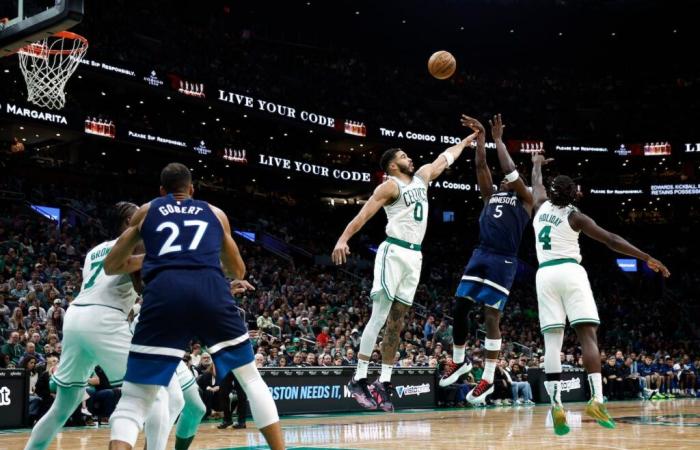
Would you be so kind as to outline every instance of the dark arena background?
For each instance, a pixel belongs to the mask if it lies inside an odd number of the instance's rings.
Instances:
[[[276,403],[287,449],[577,448],[582,449],[697,448],[700,441],[700,295],[700,240],[700,61],[697,54],[699,5],[695,1],[610,0],[250,1],[2,0],[0,10],[0,108],[0,449],[25,449],[33,426],[47,412],[57,395],[52,376],[61,363],[64,318],[88,281],[82,277],[86,253],[96,245],[118,237],[109,220],[118,200],[142,204],[160,196],[160,171],[171,161],[190,168],[195,198],[213,203],[225,212],[246,267],[245,279],[256,288],[234,296],[248,328],[258,368]],[[536,290],[537,238],[530,223],[525,230],[516,263],[517,273],[500,323],[503,343],[495,376],[495,391],[482,406],[473,406],[465,399],[484,374],[485,315],[479,306],[469,312],[466,354],[474,369],[445,389],[437,381],[453,372],[454,293],[479,237],[479,219],[483,204],[476,176],[475,147],[469,147],[428,189],[427,233],[422,243],[422,270],[413,305],[404,316],[393,370],[394,412],[364,411],[348,388],[372,308],[370,297],[378,248],[385,238],[386,215],[381,210],[348,243],[351,252],[345,265],[334,265],[330,256],[343,230],[385,178],[379,159],[387,148],[404,149],[418,169],[473,132],[459,123],[463,113],[485,124],[487,162],[496,185],[504,178],[487,120],[500,113],[506,126],[503,140],[522,178],[530,186],[533,153],[555,160],[543,168],[546,187],[557,174],[570,175],[579,189],[578,209],[664,263],[672,274],[664,279],[643,261],[615,252],[583,235],[580,249],[601,318],[597,333],[606,405],[617,427],[604,429],[584,412],[591,394],[576,333],[568,325],[561,351],[563,399],[571,432],[555,436],[544,374],[544,340],[540,331]],[[190,449],[267,449],[241,391],[230,378],[214,381],[210,350],[197,337],[183,349],[206,410]],[[49,446],[53,449],[107,449],[110,438],[109,419],[122,394],[98,368],[85,389],[84,400]],[[68,28],[90,42],[84,55],[63,51],[39,57],[29,44]],[[428,71],[428,58],[439,49],[452,53],[457,71],[446,80],[435,79]],[[40,105],[28,99],[28,86],[42,96],[65,95],[65,105]],[[370,382],[380,374],[382,332],[368,365]],[[30,76],[41,64],[62,58],[45,81]],[[200,326],[218,326],[214,315],[201,319]],[[20,56],[35,60],[20,68]],[[176,448],[173,428],[167,448]],[[142,308],[140,296],[130,316]],[[75,61],[73,74],[62,72]],[[145,445],[142,432],[135,448]]]

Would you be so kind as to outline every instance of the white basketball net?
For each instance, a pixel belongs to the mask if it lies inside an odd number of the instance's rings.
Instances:
[[[71,33],[60,33],[25,47],[18,52],[20,62],[20,66],[26,82],[28,93],[28,101],[38,106],[53,109],[62,109],[65,104],[65,85],[85,55],[88,45],[87,40]]]

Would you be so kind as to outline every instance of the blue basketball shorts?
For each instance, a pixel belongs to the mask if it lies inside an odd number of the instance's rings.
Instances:
[[[461,298],[468,298],[478,303],[503,311],[507,302],[510,289],[516,276],[518,261],[516,257],[499,254],[476,248],[473,253],[465,270],[455,295]]]
[[[210,269],[169,269],[158,273],[146,286],[143,296],[144,300],[129,352],[125,381],[136,383],[167,386],[184,354],[186,346],[196,336],[211,353],[219,382],[230,371],[253,361],[254,357],[246,326],[236,307],[235,301],[230,292],[228,283],[221,272]]]

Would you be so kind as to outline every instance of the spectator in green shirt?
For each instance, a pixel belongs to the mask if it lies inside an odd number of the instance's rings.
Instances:
[[[20,337],[18,332],[12,332],[8,340],[2,347],[2,354],[9,355],[11,362],[17,365],[20,359],[24,353],[24,349],[20,343]]]

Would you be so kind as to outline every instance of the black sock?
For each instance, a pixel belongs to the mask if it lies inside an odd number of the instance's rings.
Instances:
[[[187,450],[191,444],[195,436],[192,436],[188,438],[184,438],[178,437],[176,435],[175,450]]]
[[[467,336],[469,329],[469,320],[468,315],[473,304],[469,299],[463,298],[456,298],[456,304],[454,310],[454,320],[453,327],[454,345],[461,346],[466,345]]]

